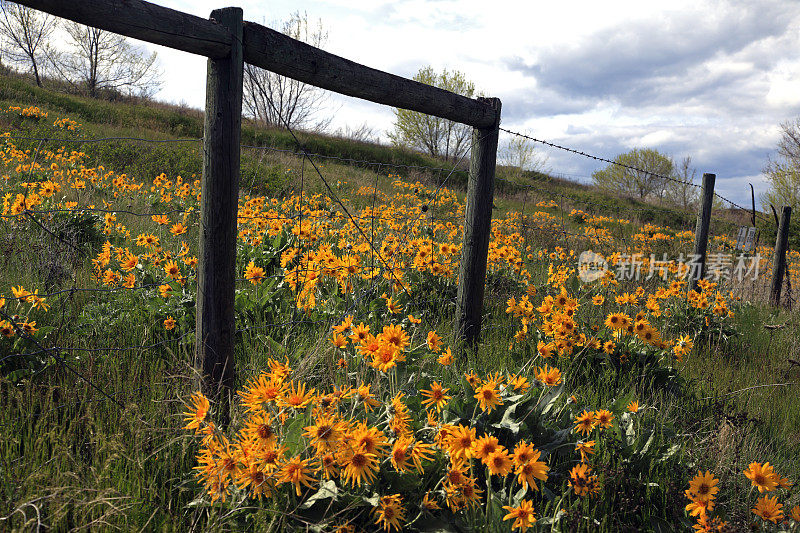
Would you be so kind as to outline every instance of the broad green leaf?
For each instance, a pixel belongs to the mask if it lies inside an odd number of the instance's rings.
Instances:
[[[305,426],[309,423],[307,414],[303,413],[298,415],[288,426],[285,431],[283,444],[285,444],[289,452],[294,455],[300,452],[304,446],[303,438],[302,436]]]
[[[676,453],[680,450],[681,446],[680,444],[674,444],[660,457],[658,461],[661,462],[667,461],[669,459]]]
[[[564,385],[563,382],[557,386],[550,387],[538,403],[537,410],[543,415],[548,414],[556,404],[563,391]]]
[[[378,506],[380,499],[380,495],[377,493],[373,493],[371,497],[362,496],[362,499],[366,502],[373,507],[374,507]]]
[[[307,509],[314,505],[317,502],[323,500],[332,499],[335,501],[338,495],[338,488],[336,484],[333,480],[328,480],[321,483],[319,490],[300,505],[300,509]]]

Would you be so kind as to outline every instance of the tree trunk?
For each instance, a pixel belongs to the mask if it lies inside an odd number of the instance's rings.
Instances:
[[[36,83],[38,87],[42,87],[42,84],[35,59],[32,58],[32,64],[35,77]]]

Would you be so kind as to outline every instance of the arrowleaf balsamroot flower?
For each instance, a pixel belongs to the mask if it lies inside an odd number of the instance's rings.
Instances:
[[[575,426],[574,431],[582,433],[588,436],[597,424],[597,420],[594,412],[584,410],[582,414],[578,415],[575,420]]]
[[[333,451],[339,444],[344,432],[346,425],[341,421],[329,416],[323,416],[315,419],[315,424],[304,428],[304,436],[309,439],[311,443],[315,448],[318,454],[329,451]]]
[[[498,447],[495,451],[490,454],[484,461],[491,475],[497,475],[503,477],[507,476],[512,471],[513,463],[507,451],[503,447]]]
[[[763,464],[754,462],[749,465],[748,469],[744,471],[744,475],[751,480],[751,485],[758,488],[760,493],[773,491],[778,487],[780,479],[778,475],[774,472],[773,468],[768,462]]]
[[[543,482],[548,479],[549,466],[545,462],[537,460],[541,457],[541,452],[535,451],[533,456],[526,462],[517,465],[515,472],[517,476],[517,481],[521,484],[523,488],[531,487],[535,490],[539,490],[535,480],[538,479]]]
[[[611,427],[614,418],[613,414],[609,411],[605,409],[598,409],[594,414],[596,421],[597,426],[601,428],[606,428]]]
[[[462,425],[458,425],[450,431],[447,440],[447,445],[449,452],[453,457],[467,459],[474,457],[476,444],[477,446],[476,431],[475,427],[467,427]]]
[[[402,500],[400,494],[393,495],[385,496],[381,497],[377,505],[372,512],[376,515],[375,525],[380,524],[382,528],[388,532],[394,529],[401,530],[401,521],[404,521],[405,510],[402,505]]]
[[[280,483],[290,483],[294,485],[297,497],[301,495],[301,490],[303,485],[312,489],[312,482],[315,480],[308,475],[313,472],[309,465],[311,459],[301,459],[299,455],[285,462],[281,467],[278,479]]]
[[[188,423],[183,427],[186,429],[195,429],[196,433],[200,431],[202,425],[206,420],[210,411],[210,402],[201,392],[192,393],[191,400],[193,405],[191,410],[184,413],[187,416],[183,419]]]
[[[490,413],[498,406],[503,404],[503,402],[499,395],[499,392],[496,387],[496,383],[492,381],[488,381],[478,388],[474,396],[479,402],[481,409],[485,412]]]
[[[595,454],[594,445],[595,447],[596,441],[594,440],[588,440],[590,441],[579,442],[576,444],[575,451],[578,451],[581,455],[581,462],[586,462],[589,455]]]
[[[175,261],[170,260],[165,264],[164,270],[168,277],[174,280],[180,279],[180,269]]]
[[[429,331],[427,335],[427,344],[430,350],[436,353],[440,352],[442,348],[442,338],[435,331]]]
[[[536,378],[543,383],[548,386],[553,386],[557,385],[561,383],[561,374],[559,369],[554,367],[548,367],[548,364],[543,367],[537,367]]]
[[[10,338],[15,335],[15,328],[9,321],[3,320],[0,323],[0,333],[3,337]]]
[[[354,487],[359,486],[363,483],[371,483],[375,480],[377,471],[379,467],[377,457],[374,453],[370,453],[362,449],[349,450],[340,462],[340,466],[342,467],[341,476],[344,482],[348,482]]]
[[[449,366],[452,362],[453,358],[450,347],[449,347],[443,351],[437,360],[441,365],[445,366]]]
[[[692,351],[693,347],[693,343],[689,335],[679,337],[672,351],[680,362],[683,357]]]
[[[475,457],[485,462],[490,455],[502,447],[497,438],[491,435],[484,435],[476,439],[475,443],[474,456]]]
[[[782,509],[783,505],[777,502],[777,496],[771,497],[771,498],[765,495],[758,499],[755,506],[752,510],[752,512],[766,521],[770,521],[776,524],[779,520],[783,519],[783,513]]]
[[[572,487],[576,495],[583,496],[599,492],[600,487],[597,481],[597,477],[591,474],[591,468],[586,463],[581,463],[580,465],[574,466],[570,472],[570,477],[569,486]]]
[[[719,481],[707,470],[704,474],[701,470],[690,482],[690,485],[687,494],[694,502],[707,502],[714,499],[719,489],[717,485]]]
[[[444,388],[438,382],[434,381],[428,391],[424,389],[419,392],[426,398],[421,403],[427,408],[432,406],[436,408],[437,412],[441,412],[442,408],[446,406],[451,397],[445,394],[449,391],[449,388]]]
[[[505,506],[502,508],[510,512],[504,516],[503,521],[510,520],[515,520],[512,524],[512,528],[517,529],[524,533],[536,520],[532,502],[527,500],[521,500],[519,507]]]
[[[254,284],[258,284],[262,282],[265,276],[265,272],[264,269],[255,265],[254,261],[251,260],[246,267],[245,274],[244,278],[248,280]]]

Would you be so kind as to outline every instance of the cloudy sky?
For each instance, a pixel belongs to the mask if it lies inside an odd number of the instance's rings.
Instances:
[[[764,0],[562,1],[392,0],[239,0],[246,19],[271,25],[298,10],[321,20],[329,32],[327,50],[378,69],[409,77],[426,65],[463,71],[486,95],[499,97],[503,103],[503,127],[608,158],[636,147],[656,148],[679,159],[690,155],[699,173],[716,172],[718,192],[740,203],[749,203],[749,181],[758,192],[766,187],[760,171],[775,148],[781,122],[800,115],[800,2]],[[205,60],[189,54],[158,48],[165,77],[160,99],[203,107]],[[344,97],[332,96],[329,113],[335,113],[333,127],[366,123],[381,134],[392,127],[391,108]],[[599,164],[578,156],[543,147],[551,171],[586,181]],[[207,18],[213,8],[225,6],[217,0],[156,0],[160,4]]]

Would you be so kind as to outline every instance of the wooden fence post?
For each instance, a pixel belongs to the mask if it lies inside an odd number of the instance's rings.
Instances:
[[[699,266],[696,272],[696,277],[690,281],[690,289],[697,290],[699,280],[705,278],[706,266],[706,255],[714,193],[715,174],[708,173],[704,173],[702,182],[701,209],[698,215],[696,226],[693,259],[699,262]]]
[[[784,206],[782,210],[776,240],[772,264],[773,266],[772,273],[770,299],[770,304],[774,306],[780,305],[780,300],[786,264],[786,254],[788,243],[789,225],[791,213],[791,206]]]
[[[470,347],[475,347],[479,339],[484,297],[494,189],[494,180],[501,108],[501,101],[495,97],[483,100],[497,112],[497,121],[493,126],[486,128],[473,128],[472,146],[465,211],[464,237],[458,281],[455,333],[457,342],[461,344],[465,342]]]
[[[240,165],[240,152],[243,64],[242,44],[243,22],[243,9],[230,7],[212,11],[211,18],[230,31],[232,38],[231,52],[228,57],[208,60],[204,132],[202,184],[196,319],[196,365],[201,377],[201,390],[209,397],[220,401],[219,413],[223,424],[227,414],[226,405],[233,391],[235,373],[234,352],[235,335],[234,302],[236,270],[235,266]]]

